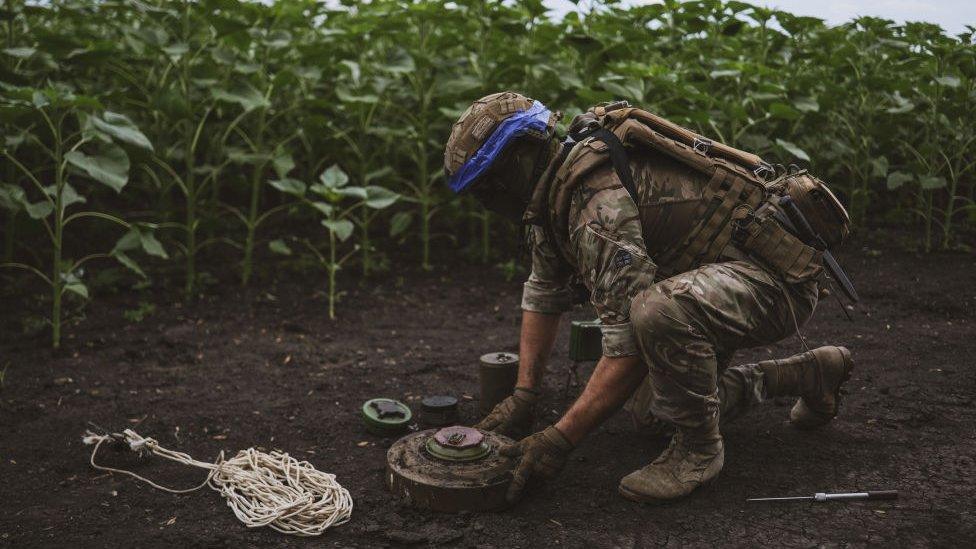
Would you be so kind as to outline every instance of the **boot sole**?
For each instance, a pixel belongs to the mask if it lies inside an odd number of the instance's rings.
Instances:
[[[707,487],[713,483],[717,479],[719,474],[703,482],[695,489],[685,495],[670,499],[653,498],[630,490],[618,484],[618,493],[623,497],[631,501],[644,504],[657,506],[664,505],[682,500],[695,493],[700,489]]]
[[[838,415],[842,401],[841,388],[852,376],[854,364],[850,350],[842,346],[836,347],[840,351],[844,364],[844,372],[840,382],[834,392],[835,408],[832,414],[825,418],[822,422],[818,423],[807,424],[793,423],[794,426],[802,430],[812,430],[823,426],[830,422]]]

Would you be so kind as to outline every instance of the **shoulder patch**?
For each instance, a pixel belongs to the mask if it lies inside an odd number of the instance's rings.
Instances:
[[[632,254],[628,251],[620,248],[614,256],[613,260],[612,265],[614,269],[619,269],[631,265],[633,259]]]

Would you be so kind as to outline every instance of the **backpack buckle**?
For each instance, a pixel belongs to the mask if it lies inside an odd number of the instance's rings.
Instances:
[[[713,142],[709,139],[700,136],[694,138],[693,145],[693,149],[701,154],[706,155],[709,149]]]
[[[764,180],[768,181],[771,177],[775,175],[775,171],[773,167],[769,164],[765,162],[761,162],[753,171],[754,175]]]

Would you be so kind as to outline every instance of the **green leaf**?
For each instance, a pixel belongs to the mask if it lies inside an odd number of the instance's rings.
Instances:
[[[266,163],[272,160],[270,153],[260,152],[252,152],[237,148],[229,148],[227,155],[230,160],[236,163],[242,164],[259,165]]]
[[[947,181],[943,176],[923,176],[919,178],[920,187],[924,190],[932,190],[946,187]]]
[[[791,142],[780,139],[776,139],[776,144],[784,149],[796,158],[802,160],[809,162],[811,157],[802,149],[793,143]]]
[[[366,186],[367,195],[365,205],[370,208],[375,209],[384,209],[395,203],[401,196],[397,193],[384,187],[373,185]]]
[[[899,114],[908,112],[914,109],[914,104],[908,99],[904,97],[896,90],[895,93],[890,96],[895,105],[895,106],[886,109],[886,112],[893,114]]]
[[[360,199],[365,200],[367,197],[367,192],[365,188],[357,186],[347,186],[335,190],[339,195],[347,197],[351,197]]]
[[[25,201],[24,203],[25,210],[30,218],[36,220],[45,218],[53,212],[54,208],[52,204],[46,200],[31,204]]]
[[[320,180],[324,186],[330,189],[334,189],[342,187],[347,184],[349,180],[348,176],[337,164],[333,164],[320,175]]]
[[[189,52],[189,45],[181,42],[169,45],[162,48],[163,52],[167,54],[172,61],[176,62],[184,55]]]
[[[0,186],[0,208],[12,212],[16,212],[22,209],[26,198],[22,189],[14,185],[3,183]]]
[[[379,97],[374,94],[364,94],[356,95],[340,87],[335,89],[336,95],[341,102],[346,103],[354,103],[373,104],[379,102]]]
[[[283,150],[277,150],[273,159],[272,164],[274,169],[279,178],[285,178],[288,173],[295,168],[295,163],[291,154]]]
[[[365,183],[369,183],[376,179],[382,178],[388,175],[393,173],[393,168],[389,166],[385,166],[381,168],[370,172],[365,175]],[[459,116],[455,116],[452,118],[456,118]]]
[[[874,177],[882,178],[887,176],[889,165],[887,157],[883,156],[879,156],[879,157],[871,159],[869,163],[871,167],[871,175]]]
[[[353,231],[354,227],[353,223],[351,221],[343,219],[324,219],[321,223],[341,241],[344,241],[350,237]]]
[[[117,241],[111,253],[113,255],[130,251],[141,249],[148,254],[165,259],[169,257],[162,245],[156,238],[153,233],[152,229],[144,224],[132,224],[128,232]]]
[[[312,207],[313,207],[320,212],[327,216],[330,216],[334,210],[333,206],[324,202],[316,201],[311,203]]]
[[[161,244],[151,231],[144,230],[140,230],[140,241],[142,249],[148,254],[154,256],[164,259],[168,259],[168,255]]]
[[[12,48],[6,48],[1,51],[4,53],[12,57],[23,59],[28,58],[34,55],[37,50],[33,48],[27,47],[14,47]]]
[[[740,75],[741,71],[734,69],[723,69],[719,70],[714,70],[709,73],[709,77],[713,79],[729,77],[736,77]]]
[[[14,185],[8,184],[3,184],[0,188],[0,208],[12,211],[18,211],[23,208],[30,218],[36,220],[45,218],[53,212],[54,208],[51,202],[44,200],[35,203],[31,203],[22,189]]]
[[[899,188],[905,184],[911,182],[916,178],[913,175],[898,171],[894,171],[889,174],[887,178],[887,188],[890,190],[894,190]]]
[[[74,280],[67,283],[63,286],[63,290],[74,293],[80,296],[85,299],[89,299],[89,292],[87,287],[84,283],[79,280]]]
[[[768,108],[768,112],[774,117],[789,120],[796,120],[802,116],[801,112],[791,106],[784,103],[780,103],[772,103]]]
[[[395,213],[391,220],[390,233],[390,237],[395,237],[403,233],[410,226],[413,219],[412,212],[402,211]]]
[[[141,237],[139,229],[136,225],[132,225],[127,233],[118,239],[111,253],[113,256],[121,253],[138,249],[141,247]]]
[[[270,241],[268,245],[270,251],[278,254],[291,256],[293,252],[291,249],[284,241],[280,239],[275,239],[277,240]]]
[[[65,183],[62,192],[61,202],[63,207],[66,208],[75,203],[85,203],[86,199],[77,193],[73,186],[68,183]],[[43,188],[44,192],[53,199],[56,199],[56,195],[57,189],[55,185],[51,185]]]
[[[112,253],[112,256],[121,264],[132,271],[139,276],[144,279],[148,278],[144,271],[140,267],[137,263],[126,254],[123,252],[120,251]]]
[[[248,83],[242,83],[230,90],[219,88],[213,88],[212,93],[214,99],[238,104],[247,112],[260,108],[265,108],[271,105],[261,92]]]
[[[304,197],[307,188],[306,184],[295,179],[287,178],[276,180],[272,180],[268,183],[276,189],[282,192],[298,197]]]
[[[124,115],[112,112],[105,112],[102,117],[93,116],[91,119],[92,124],[98,129],[108,134],[117,140],[150,151],[155,151],[150,141],[128,117]]]
[[[65,156],[65,160],[75,167],[81,170],[93,179],[110,187],[118,193],[127,184],[130,165],[128,157],[124,150],[113,144],[100,147],[99,154],[91,156],[79,150],[68,152]]]
[[[793,105],[797,110],[805,113],[814,112],[818,112],[820,107],[818,102],[813,97],[802,97],[794,100]]]

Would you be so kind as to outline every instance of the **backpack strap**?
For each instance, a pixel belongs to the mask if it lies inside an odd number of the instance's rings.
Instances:
[[[635,203],[639,205],[638,195],[625,146],[614,133],[603,127],[602,127],[592,133],[591,137],[596,140],[606,143],[611,161],[616,175]]]

